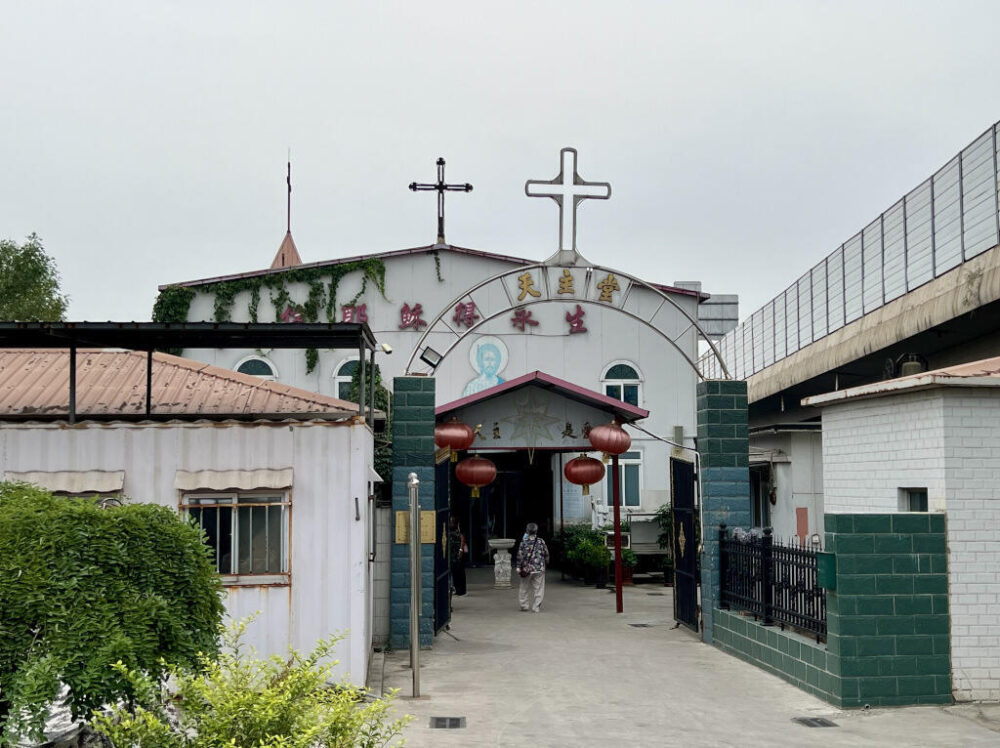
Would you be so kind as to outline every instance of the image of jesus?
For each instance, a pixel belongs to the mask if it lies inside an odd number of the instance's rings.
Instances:
[[[502,384],[505,380],[498,375],[503,366],[505,357],[501,352],[497,344],[485,341],[480,343],[476,349],[475,359],[478,376],[467,383],[462,393],[463,397],[478,393],[491,387]]]

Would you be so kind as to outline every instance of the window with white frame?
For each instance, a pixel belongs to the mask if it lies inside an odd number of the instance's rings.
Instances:
[[[352,380],[359,367],[359,359],[355,356],[344,361],[339,365],[334,376],[334,383],[335,397],[344,400],[351,400],[351,386]]]
[[[617,362],[608,366],[601,378],[604,394],[632,405],[638,406],[641,398],[641,378],[637,369],[627,362]]]
[[[206,541],[212,550],[217,571],[223,575],[263,575],[288,573],[288,546],[289,502],[285,491],[257,491],[253,492],[204,492],[184,494],[182,506],[206,534]]]
[[[237,372],[254,376],[267,380],[273,381],[277,380],[277,372],[275,366],[268,360],[261,356],[254,355],[243,358],[237,364],[235,368]]]
[[[642,453],[638,451],[629,451],[619,455],[619,484],[621,505],[627,507],[640,507]],[[606,472],[606,501],[609,506],[613,505],[613,472],[612,465],[608,464]]]

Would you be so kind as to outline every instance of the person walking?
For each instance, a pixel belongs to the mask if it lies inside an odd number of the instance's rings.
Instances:
[[[448,540],[450,570],[452,579],[452,588],[456,596],[465,596],[467,591],[465,563],[468,554],[468,548],[457,517],[452,514],[450,521]]]
[[[519,597],[520,611],[538,613],[544,596],[545,576],[545,569],[549,559],[549,552],[545,541],[537,536],[538,526],[534,522],[526,525],[526,532],[518,550],[516,567],[520,578]]]

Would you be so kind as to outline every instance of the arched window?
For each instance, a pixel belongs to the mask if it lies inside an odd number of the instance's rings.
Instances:
[[[641,377],[638,371],[631,364],[624,362],[615,362],[606,369],[602,377],[603,390],[606,395],[635,406],[640,405],[641,395]]]
[[[263,357],[255,355],[243,358],[237,363],[236,368],[237,372],[254,376],[267,380],[276,381],[278,377],[276,368],[270,361]]]
[[[337,369],[334,375],[334,385],[335,397],[345,400],[351,400],[351,385],[352,379],[358,369],[359,363],[357,355],[342,362]]]

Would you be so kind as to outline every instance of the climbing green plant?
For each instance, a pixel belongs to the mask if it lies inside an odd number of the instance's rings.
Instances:
[[[384,428],[374,434],[374,469],[383,479],[382,490],[384,496],[391,497],[392,481],[392,395],[383,384],[382,377],[379,365],[374,364],[374,407],[387,415]],[[355,402],[359,402],[360,398],[361,374],[361,368],[359,365],[353,374],[350,386],[350,397]],[[366,366],[366,382],[370,382],[371,366]],[[365,396],[367,401],[369,389],[366,383]]]
[[[275,313],[275,322],[282,322],[281,315],[289,307],[305,322],[335,322],[338,304],[337,294],[341,280],[350,273],[361,272],[361,286],[358,293],[344,303],[348,305],[356,304],[372,283],[385,299],[385,264],[382,258],[369,258],[321,267],[293,267],[281,272],[233,279],[191,287],[167,286],[160,293],[154,305],[153,320],[160,322],[188,322],[190,306],[197,293],[211,294],[213,298],[213,320],[217,322],[231,321],[233,305],[237,296],[244,291],[249,294],[248,313],[251,323],[259,322],[259,305],[262,293],[266,288]],[[288,287],[303,282],[308,288],[308,298],[302,303],[293,301]],[[311,373],[318,362],[318,351],[308,348],[306,355],[307,373]]]

